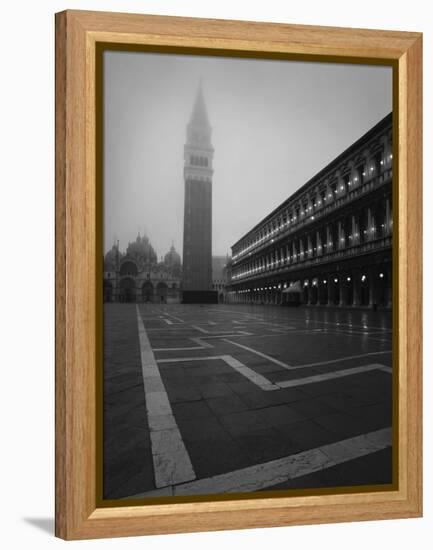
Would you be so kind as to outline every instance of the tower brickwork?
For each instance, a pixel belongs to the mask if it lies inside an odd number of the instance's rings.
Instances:
[[[213,155],[214,151],[211,140],[211,128],[204,99],[202,87],[200,83],[190,120],[187,127],[187,135],[184,150],[184,179],[185,191],[184,214],[183,267],[183,279],[182,286],[184,291],[208,291],[212,289],[212,195]]]

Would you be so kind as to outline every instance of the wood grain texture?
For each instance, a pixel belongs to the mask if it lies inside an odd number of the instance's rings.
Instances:
[[[285,25],[77,11],[56,14],[56,535],[65,539],[73,539],[228,529],[419,516],[422,512],[421,361],[422,337],[422,123],[422,39],[418,33]],[[398,224],[393,245],[398,248],[398,309],[399,401],[399,483],[398,490],[334,495],[253,499],[105,508],[96,507],[95,459],[96,447],[95,381],[97,304],[96,293],[96,261],[95,108],[95,48],[97,42],[150,46],[204,49],[209,52],[242,52],[246,55],[316,56],[320,59],[338,58],[374,62],[386,60],[398,63]]]
[[[56,492],[55,512],[56,522],[56,535],[64,536],[65,513],[66,509],[64,503],[66,496],[65,482],[67,474],[65,456],[66,440],[65,433],[66,417],[65,413],[66,395],[66,310],[65,306],[66,286],[66,263],[65,259],[66,249],[65,171],[66,167],[66,85],[66,15],[62,13],[56,16],[56,49],[55,72],[56,102],[55,129],[56,134],[55,155],[56,162],[55,171],[56,188],[55,193],[55,259],[56,279],[55,302],[55,336],[56,340],[55,359],[55,394],[56,408],[55,427],[56,437],[55,441],[56,449],[55,478]]]
[[[406,300],[407,332],[407,369],[406,378],[408,398],[406,416],[408,431],[407,446],[405,450],[407,454],[408,488],[408,500],[422,513],[422,315],[422,119],[422,38],[421,36],[407,52],[403,61],[406,65],[407,89],[405,109],[407,121],[407,133],[402,140],[402,147],[406,147],[406,173],[403,178],[402,183],[406,190],[407,210],[407,230],[406,250],[407,286],[399,290]]]

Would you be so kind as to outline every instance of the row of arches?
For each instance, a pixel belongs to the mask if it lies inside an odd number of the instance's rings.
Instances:
[[[229,293],[229,301],[236,303],[246,303],[286,305],[337,306],[380,308],[386,308],[391,306],[392,298],[392,280],[391,269],[389,265],[384,266],[360,268],[338,272],[325,272],[319,276],[281,282],[281,281],[254,283]]]
[[[194,166],[197,166],[208,167],[209,163],[208,158],[203,156],[190,155],[190,164]]]
[[[137,286],[135,280],[130,277],[125,277],[120,280],[117,290],[111,281],[104,280],[103,293],[104,302],[111,302],[115,301],[124,302],[135,302],[139,301],[144,302],[166,303],[169,296],[173,296],[177,295],[179,288],[175,282],[170,285],[164,282],[159,282],[155,285],[150,281],[145,281],[141,287]]]
[[[273,248],[249,257],[248,260],[233,269],[233,278],[237,280],[253,276],[257,273],[278,269],[285,266],[320,257],[340,250],[351,249],[357,252],[358,246],[392,236],[392,209],[391,199],[387,197],[375,202],[364,208],[356,214],[349,213],[321,226],[310,232],[276,243]]]

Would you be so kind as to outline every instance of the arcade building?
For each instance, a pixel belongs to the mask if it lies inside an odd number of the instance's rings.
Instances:
[[[139,233],[136,240],[128,245],[125,253],[121,252],[118,244],[114,245],[104,258],[104,269],[103,294],[104,302],[140,302],[163,303],[181,303],[181,290],[182,268],[180,256],[172,245],[170,249],[159,262],[156,253],[147,236],[141,237]]]
[[[231,278],[227,285],[226,300],[233,303],[255,303],[262,304],[339,306],[376,308],[391,308],[392,298],[392,112],[377,124],[251,229],[232,246]]]

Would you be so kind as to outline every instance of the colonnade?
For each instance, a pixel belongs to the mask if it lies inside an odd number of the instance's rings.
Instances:
[[[242,288],[230,291],[228,295],[228,300],[233,303],[267,304],[282,305],[290,302],[289,297],[291,285],[299,295],[298,303],[313,306],[387,308],[391,307],[392,299],[392,276],[391,265],[388,261],[385,265],[377,265],[354,268],[341,271],[323,271],[320,275],[296,279],[276,280],[269,279],[265,282],[252,282]]]
[[[392,206],[389,196],[387,198],[369,206],[354,214],[346,214],[311,231],[300,235],[298,234],[278,242],[272,247],[268,247],[266,251],[254,253],[251,257],[233,267],[232,276],[234,282],[240,281],[244,278],[299,263],[316,258],[320,258],[335,252],[347,250],[351,248],[355,251],[361,245],[380,240],[392,236]]]

